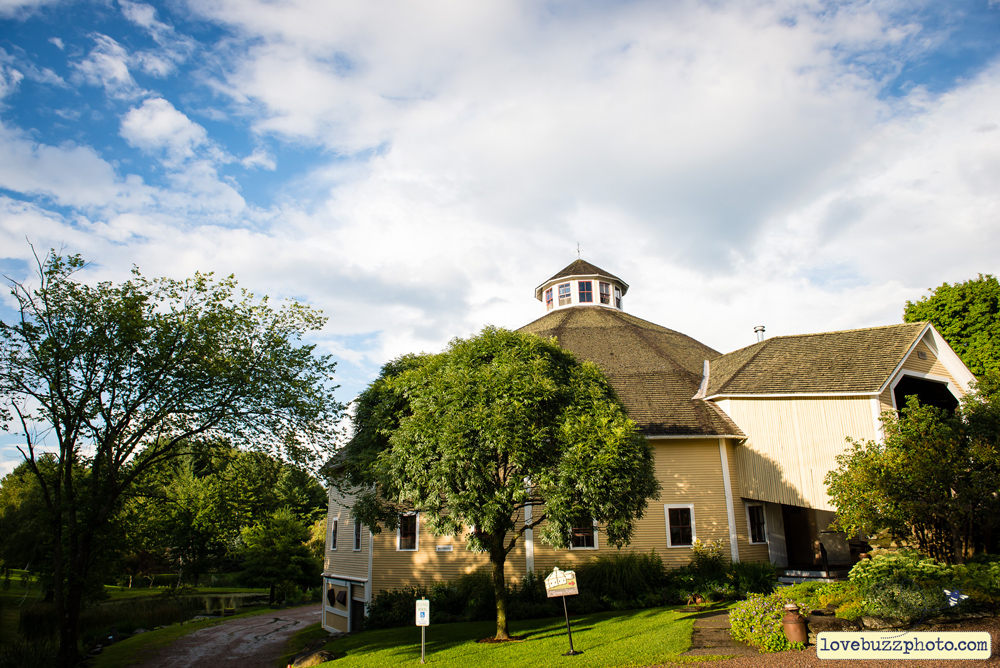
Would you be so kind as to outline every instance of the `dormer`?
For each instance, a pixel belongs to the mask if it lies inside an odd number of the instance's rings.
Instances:
[[[579,258],[535,289],[535,297],[545,305],[547,311],[576,306],[596,306],[623,310],[622,299],[628,289],[628,284],[615,276]]]

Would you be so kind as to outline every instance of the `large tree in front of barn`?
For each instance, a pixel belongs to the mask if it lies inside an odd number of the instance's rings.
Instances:
[[[489,327],[478,336],[465,340],[455,339],[442,354],[403,357],[385,366],[381,375],[356,401],[355,434],[344,453],[343,475],[338,483],[343,489],[363,490],[351,512],[374,532],[397,527],[402,512],[423,512],[432,533],[465,536],[471,548],[487,552],[491,561],[496,604],[496,639],[508,639],[504,564],[527,529],[534,529],[544,542],[566,548],[572,527],[594,520],[611,545],[627,544],[650,499],[659,496],[650,446],[627,415],[605,377],[594,364],[580,361],[552,340]],[[534,511],[527,522],[525,510],[530,506]]]

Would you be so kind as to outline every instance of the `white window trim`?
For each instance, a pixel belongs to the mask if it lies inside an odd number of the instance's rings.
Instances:
[[[591,547],[583,546],[579,547],[573,546],[571,541],[569,548],[571,550],[595,550],[599,549],[599,543],[598,534],[599,536],[598,526],[596,520],[592,520],[593,528],[593,539],[594,545]],[[572,535],[571,540],[572,542]]]
[[[334,551],[337,550],[339,535],[338,537],[339,522],[339,518],[332,518],[332,525],[330,533],[330,537],[329,541],[330,549]]]
[[[669,509],[676,509],[685,508],[689,509],[691,520],[692,543],[697,539],[695,513],[694,508],[694,504],[664,504],[664,515],[667,543],[668,548],[691,548],[692,544],[673,545],[671,540],[671,536],[669,514]]]
[[[401,526],[397,526],[396,535],[396,551],[419,551],[419,513],[415,512],[411,512],[409,513],[403,513],[402,516],[411,516],[415,517],[414,544],[414,548],[400,548],[401,536]]]
[[[745,508],[747,523],[748,534],[747,536],[749,544],[754,545],[764,545],[768,544],[767,537],[767,525],[765,504],[761,502],[745,502]],[[764,541],[753,541],[752,525],[750,513],[750,508],[755,506],[761,508],[764,519]]]
[[[361,551],[362,547],[362,536],[361,529],[362,525],[356,518],[354,521],[354,532],[352,537],[353,543],[353,551]]]

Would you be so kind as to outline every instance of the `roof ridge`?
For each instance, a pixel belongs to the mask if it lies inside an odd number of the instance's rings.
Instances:
[[[800,338],[857,332],[881,330],[914,326],[920,326],[922,329],[929,321],[919,321],[917,322],[908,322],[885,325],[827,331],[825,332],[816,332],[797,334],[779,335],[770,337],[763,339],[766,341],[776,339]],[[738,350],[742,350],[752,346],[746,346]]]

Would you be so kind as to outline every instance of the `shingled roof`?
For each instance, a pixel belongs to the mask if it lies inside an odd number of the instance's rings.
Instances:
[[[720,356],[718,352],[688,336],[614,309],[598,307],[577,307],[553,311],[518,330],[546,337],[556,337],[560,345],[576,354],[580,359],[592,361],[603,370],[633,419],[646,436],[676,435],[743,436],[742,432],[714,403],[692,398],[697,392],[703,375],[703,361]]]
[[[775,337],[711,360],[708,385],[704,396],[755,394],[817,393],[866,393],[879,391],[923,332],[927,324],[921,322],[815,334]]]

